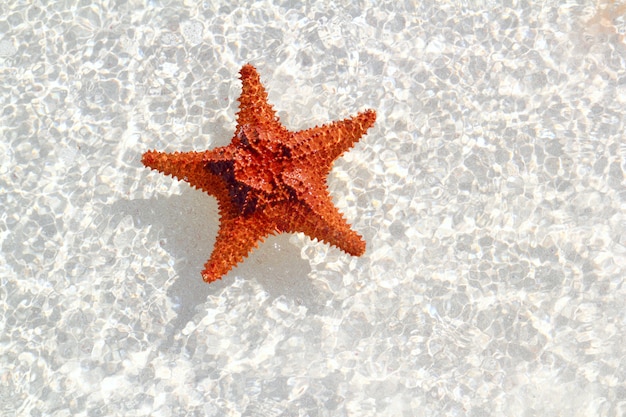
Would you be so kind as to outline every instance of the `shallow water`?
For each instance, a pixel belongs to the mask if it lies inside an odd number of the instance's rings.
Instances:
[[[59,416],[129,415],[140,416],[414,416],[611,416],[626,415],[625,305],[626,227],[625,201],[626,5],[618,2],[508,2],[507,7],[486,2],[344,2],[332,7],[298,2],[182,5],[177,2],[55,4],[15,2],[0,6],[0,242],[0,415]],[[139,161],[144,150],[203,150],[228,143],[235,128],[240,67],[248,61],[255,65],[283,124],[296,131],[373,108],[379,113],[375,127],[336,163],[328,181],[333,200],[368,244],[366,253],[358,259],[300,235],[272,236],[220,282],[204,285],[199,274],[212,249],[218,225],[216,200],[179,182],[145,169]]]

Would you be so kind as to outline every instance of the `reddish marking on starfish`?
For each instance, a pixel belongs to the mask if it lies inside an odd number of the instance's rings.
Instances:
[[[350,226],[332,202],[325,182],[335,160],[355,144],[375,122],[376,114],[373,110],[366,110],[353,117],[298,132],[291,132],[281,125],[272,107],[267,101],[267,94],[254,67],[248,63],[241,69],[242,89],[235,133],[230,145],[202,152],[186,152],[164,153],[152,150],[143,154],[142,162],[146,166],[185,181],[217,198],[220,217],[220,226],[213,251],[202,272],[203,280],[210,283],[222,277],[268,236],[277,233],[303,232],[311,238],[329,243],[354,256],[361,256],[365,250],[365,241]]]

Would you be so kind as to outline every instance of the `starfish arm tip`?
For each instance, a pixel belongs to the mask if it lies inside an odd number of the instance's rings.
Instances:
[[[154,150],[149,150],[142,154],[142,156],[141,161],[144,166],[149,167],[154,160],[156,154],[158,154],[158,151]]]
[[[219,263],[214,261],[214,259],[209,259],[204,266],[204,269],[201,273],[202,279],[207,283],[211,283],[221,279],[232,269],[235,264],[229,265],[225,263]]]
[[[243,79],[248,78],[252,76],[257,76],[258,78],[258,74],[256,69],[252,64],[248,63],[244,65],[243,65],[241,69],[240,70],[241,79]]]
[[[352,256],[360,257],[365,253],[366,249],[366,243],[364,239],[356,232],[352,232],[350,237],[346,236],[340,247],[337,243],[331,243],[346,253]]]
[[[359,113],[356,117],[360,123],[361,127],[364,132],[374,125],[375,121],[376,121],[377,115],[376,111],[372,109],[367,109],[364,111]]]
[[[218,280],[222,280],[222,276],[218,276],[214,274],[211,273],[205,269],[206,270],[202,271],[202,277],[203,281],[209,284]]]
[[[361,256],[365,253],[366,249],[366,243],[361,237],[358,245],[357,245],[355,249],[354,256]]]

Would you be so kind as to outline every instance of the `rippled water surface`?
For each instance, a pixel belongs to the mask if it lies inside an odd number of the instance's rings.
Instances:
[[[249,2],[237,7],[228,2],[3,2],[0,11],[0,416],[626,416],[626,236],[626,2],[604,1],[413,2]],[[203,150],[227,144],[232,137],[241,86],[237,71],[248,61],[258,69],[279,118],[289,129],[300,130],[375,108],[378,122],[357,145],[336,162],[327,182],[335,203],[367,242],[367,253],[358,259],[300,235],[272,236],[221,281],[204,285],[199,274],[213,247],[218,225],[216,200],[186,185],[143,168],[140,159],[145,150]]]

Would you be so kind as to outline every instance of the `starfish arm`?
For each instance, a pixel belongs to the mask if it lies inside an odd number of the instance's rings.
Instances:
[[[209,259],[204,266],[202,273],[203,280],[208,283],[215,281],[221,278],[236,265],[242,261],[249,253],[253,249],[268,236],[276,231],[276,227],[269,222],[264,216],[257,214],[252,215],[248,217],[234,217],[227,214],[222,214],[220,222],[220,226],[213,251]]]
[[[200,189],[214,196],[219,196],[228,194],[220,178],[206,170],[206,157],[214,151],[200,152],[184,152],[166,153],[155,151],[148,151],[143,154],[142,162],[145,166],[158,171],[166,175],[171,175],[177,179],[186,181],[196,188]]]
[[[240,71],[242,83],[242,92],[238,100],[240,104],[237,116],[237,126],[235,134],[235,138],[239,137],[243,126],[261,126],[265,129],[280,132],[288,132],[280,123],[272,107],[267,101],[267,94],[263,85],[261,84],[260,77],[255,68],[249,64],[245,64]]]
[[[331,197],[325,186],[325,181],[313,181],[303,171],[298,171],[284,174],[285,182],[297,192],[297,200],[290,203],[289,216],[278,226],[282,230],[288,232],[303,232],[312,239],[317,239],[337,247],[345,252],[354,256],[361,256],[365,251],[366,245],[364,240],[359,234],[352,230],[349,224],[332,202]]]
[[[316,203],[318,207],[310,212],[308,207],[300,203],[298,207],[293,210],[296,214],[292,217],[296,219],[292,226],[284,230],[291,233],[296,232],[302,232],[310,238],[325,242],[334,246],[353,256],[360,256],[365,252],[366,244],[362,237],[352,229],[350,225],[332,203],[330,199]]]
[[[306,158],[313,153],[317,154],[316,158],[319,160],[329,161],[328,166],[332,165],[333,161],[350,148],[359,140],[374,123],[376,119],[376,113],[372,110],[366,110],[353,117],[294,133],[294,139],[297,144],[292,150],[292,156]]]

